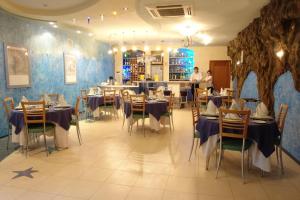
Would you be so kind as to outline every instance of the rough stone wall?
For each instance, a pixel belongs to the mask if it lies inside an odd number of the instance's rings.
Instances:
[[[300,92],[300,0],[271,0],[270,3],[261,9],[261,16],[257,18],[238,34],[237,38],[231,41],[228,46],[228,56],[230,56],[233,62],[232,73],[233,80],[235,77],[237,81],[237,93],[240,94],[243,84],[249,72],[253,71],[257,74],[258,82],[258,90],[260,99],[268,106],[269,110],[273,112],[274,99],[273,92],[274,85],[279,76],[288,70],[292,72],[296,90]],[[282,48],[286,54],[280,59],[276,56],[276,52]],[[241,53],[243,50],[243,62],[239,65],[235,64],[239,61],[241,61]]]

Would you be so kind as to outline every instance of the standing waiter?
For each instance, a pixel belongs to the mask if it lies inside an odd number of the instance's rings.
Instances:
[[[193,82],[191,86],[191,90],[193,97],[193,101],[195,97],[194,95],[195,93],[195,89],[198,88],[199,88],[199,84],[202,79],[202,76],[200,72],[199,73],[199,69],[198,67],[194,67],[194,71],[191,76],[190,79],[191,82]]]

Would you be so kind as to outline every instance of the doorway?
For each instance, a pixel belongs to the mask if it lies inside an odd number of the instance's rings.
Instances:
[[[231,61],[229,60],[211,60],[210,62],[209,69],[211,70],[213,79],[213,84],[215,89],[219,91],[220,91],[221,88],[230,88],[231,72]]]

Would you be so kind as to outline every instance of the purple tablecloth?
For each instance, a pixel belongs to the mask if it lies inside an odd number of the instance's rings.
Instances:
[[[88,96],[88,104],[89,108],[93,111],[97,109],[99,106],[103,106],[104,104],[104,96]],[[120,107],[120,97],[118,96],[117,95],[115,101],[117,108],[118,110]]]
[[[257,144],[258,145],[258,149],[263,153],[265,157],[269,157],[274,151],[275,148],[274,145],[275,138],[278,137],[280,133],[277,126],[276,122],[274,121],[267,122],[266,124],[261,124],[255,123],[250,121],[248,128],[248,139],[254,140]],[[196,124],[196,129],[200,134],[200,143],[202,144],[206,142],[210,136],[211,136],[215,135],[219,133],[219,120],[210,120],[205,117],[200,117],[200,119],[197,125]]]
[[[52,111],[47,111],[46,114],[46,118],[47,122],[53,122],[57,124],[66,130],[69,130],[70,126],[70,123],[72,119],[72,116],[73,108],[66,108],[62,109],[56,109]],[[23,111],[17,110],[13,110],[11,114],[10,120],[10,123],[16,127],[15,132],[15,134],[19,134],[25,125],[24,119],[24,115]]]
[[[157,101],[159,102],[146,102],[145,109],[146,114],[150,114],[154,116],[157,120],[158,121],[159,121],[161,116],[167,112],[167,108],[168,102],[161,102]],[[131,113],[131,103],[129,102],[125,102],[124,105],[124,111],[126,115],[126,118],[130,117]]]

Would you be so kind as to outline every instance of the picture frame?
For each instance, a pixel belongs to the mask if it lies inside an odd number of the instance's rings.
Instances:
[[[163,65],[163,60],[162,51],[152,51],[151,54],[151,65]]]
[[[64,74],[65,84],[75,84],[77,81],[77,61],[75,56],[71,54],[65,53],[64,54]]]
[[[18,45],[8,43],[4,43],[4,54],[5,66],[6,76],[7,88],[22,88],[31,87],[31,68],[29,58],[29,50],[25,47]]]

